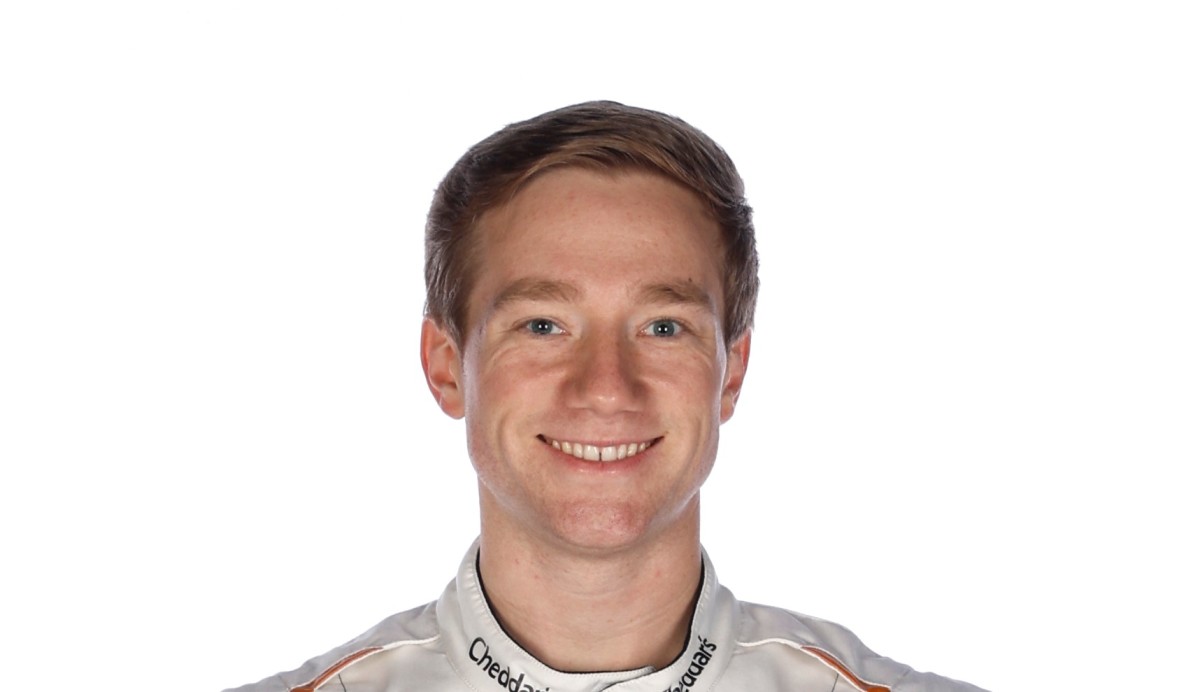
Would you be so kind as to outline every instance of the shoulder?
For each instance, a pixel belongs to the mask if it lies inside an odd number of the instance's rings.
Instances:
[[[917,671],[906,665],[875,653],[847,628],[832,622],[782,609],[753,603],[741,603],[741,620],[737,640],[739,655],[755,658],[793,659],[808,662],[815,660],[851,682],[855,688],[869,692],[982,692],[979,687],[937,675]]]
[[[359,636],[327,652],[309,660],[294,670],[273,675],[256,683],[230,689],[225,692],[306,692],[315,690],[332,677],[350,667],[382,652],[406,646],[423,646],[436,645],[439,636],[436,615],[436,603],[430,603],[424,606],[390,616]]]

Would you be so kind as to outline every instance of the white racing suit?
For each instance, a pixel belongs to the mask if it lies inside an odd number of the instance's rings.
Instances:
[[[439,691],[508,692],[723,692],[727,691],[848,692],[980,692],[978,687],[915,670],[869,651],[853,634],[839,625],[779,609],[737,601],[718,581],[709,559],[704,555],[703,580],[685,651],[664,669],[644,668],[617,672],[569,673],[552,669],[534,658],[505,634],[489,609],[477,574],[477,542],[465,556],[456,578],[435,603],[389,617],[363,635],[290,671],[229,692],[432,692]]]

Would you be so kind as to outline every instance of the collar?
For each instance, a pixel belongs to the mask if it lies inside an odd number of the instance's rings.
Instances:
[[[616,672],[570,673],[550,668],[525,651],[502,630],[487,604],[477,572],[478,539],[462,561],[455,581],[450,584],[437,603],[437,618],[450,661],[464,679],[481,692],[599,692],[610,689],[625,692],[698,692],[712,688],[729,661],[734,647],[737,604],[729,591],[720,586],[707,554],[703,553],[702,586],[692,620],[687,644],[681,655],[666,668],[655,670],[649,667]]]

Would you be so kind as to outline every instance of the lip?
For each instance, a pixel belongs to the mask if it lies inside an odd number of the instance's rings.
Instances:
[[[561,456],[589,464],[606,466],[617,463],[638,458],[657,445],[664,437],[659,436],[638,440],[574,440],[539,434],[538,438],[542,443],[558,452]]]

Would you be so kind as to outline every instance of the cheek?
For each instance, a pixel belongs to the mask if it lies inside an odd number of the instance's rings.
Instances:
[[[668,358],[657,358],[651,367],[647,368],[647,379],[654,384],[660,391],[672,393],[668,400],[679,406],[686,406],[696,411],[700,406],[713,409],[714,414],[720,412],[720,396],[724,386],[725,374],[725,359],[708,357],[682,358],[676,355]]]
[[[490,416],[499,410],[519,405],[523,402],[528,402],[540,388],[535,381],[538,369],[526,363],[514,362],[514,358],[500,362],[493,362],[471,370],[466,389],[466,398],[468,407],[475,407],[475,413]]]
[[[535,375],[538,371],[535,366],[522,360],[517,354],[509,353],[508,357],[479,360],[477,354],[470,354],[465,362],[466,378],[464,397],[468,442],[473,457],[478,457],[477,462],[485,462],[485,457],[490,458],[503,443],[513,444],[512,437],[529,433],[529,426],[522,424],[521,419],[530,417],[544,408],[549,384]]]

